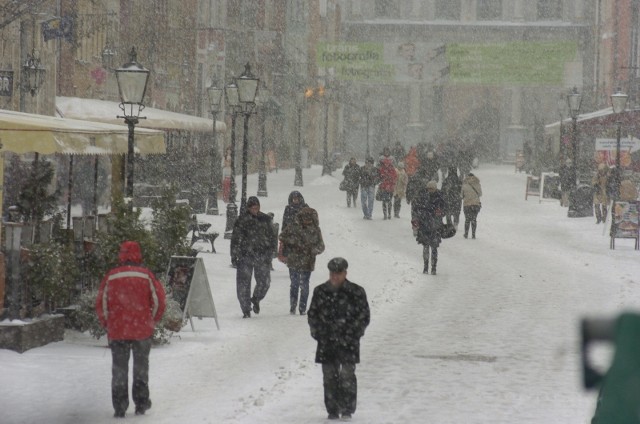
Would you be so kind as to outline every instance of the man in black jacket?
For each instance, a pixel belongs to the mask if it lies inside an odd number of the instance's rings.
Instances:
[[[308,314],[308,319],[311,335],[318,343],[316,352],[315,363],[322,363],[325,406],[327,410],[329,419],[338,419],[341,413],[343,419],[349,419],[356,409],[357,389],[357,381],[355,373],[356,364],[360,362],[359,351],[360,339],[363,335],[370,321],[370,312],[365,290],[360,286],[346,279],[348,264],[344,258],[337,257],[328,262],[331,279],[315,288]]]
[[[252,196],[247,199],[246,212],[237,219],[234,226],[230,249],[232,263],[237,269],[236,275],[237,295],[244,318],[250,318],[252,309],[257,315],[260,311],[260,301],[265,297],[270,286],[270,276],[271,262],[274,254],[277,241],[272,224],[272,220],[270,216],[260,211],[260,203],[257,197]],[[255,274],[256,285],[251,298],[251,282],[252,274]]]

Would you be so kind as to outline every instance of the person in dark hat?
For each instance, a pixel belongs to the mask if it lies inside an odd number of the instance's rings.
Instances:
[[[271,262],[273,258],[277,241],[270,216],[260,211],[260,203],[258,197],[252,196],[247,199],[246,210],[236,221],[234,225],[231,242],[231,262],[237,269],[236,275],[237,295],[244,318],[250,318],[252,309],[257,315],[260,311],[260,302],[266,295],[270,286],[270,278]],[[256,285],[251,297],[251,275],[255,275]]]
[[[360,341],[370,321],[370,311],[364,288],[346,279],[348,263],[345,258],[337,257],[328,262],[329,280],[314,289],[308,315],[311,335],[318,343],[314,362],[322,364],[324,393],[324,401],[329,419],[349,419],[356,410],[357,392],[357,381],[355,373],[356,364],[360,361],[359,351]]]

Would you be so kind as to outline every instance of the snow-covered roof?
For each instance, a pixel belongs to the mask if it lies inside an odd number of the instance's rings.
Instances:
[[[95,99],[56,96],[56,109],[62,117],[101,122],[125,126],[124,119],[116,117],[123,114],[117,102]],[[203,132],[212,132],[213,126],[212,119],[172,112],[146,106],[140,114],[147,119],[141,119],[135,127],[169,130],[185,130]],[[226,125],[220,121],[216,121],[216,132],[226,132]]]

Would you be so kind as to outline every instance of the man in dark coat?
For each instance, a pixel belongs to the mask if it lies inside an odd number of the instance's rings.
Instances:
[[[338,419],[341,415],[343,419],[349,419],[356,409],[357,397],[357,381],[355,373],[356,364],[360,362],[359,349],[360,341],[370,321],[370,312],[365,290],[360,286],[346,279],[348,264],[344,258],[337,257],[329,261],[330,280],[314,288],[311,304],[308,313],[308,319],[311,335],[318,343],[314,362],[322,364],[324,393],[324,400],[329,419]]]
[[[442,192],[445,202],[445,214],[447,223],[452,223],[457,227],[459,223],[459,217],[462,205],[462,181],[458,175],[456,167],[448,167],[448,172],[442,184]]]
[[[360,168],[360,173],[359,180],[361,195],[361,206],[363,211],[364,219],[371,220],[372,216],[375,193],[375,188],[379,181],[378,169],[374,166],[374,162],[373,158],[367,158],[364,166]]]
[[[435,276],[438,257],[438,248],[441,241],[441,235],[442,219],[444,215],[445,202],[441,192],[437,188],[437,183],[434,181],[429,181],[426,185],[426,190],[422,188],[417,197],[412,203],[412,227],[418,243],[423,245],[423,256],[424,266],[423,273],[427,274],[429,266],[429,259],[431,259],[431,274]]]
[[[149,269],[143,266],[140,245],[134,241],[126,241],[121,244],[119,255],[119,265],[109,271],[101,281],[95,305],[98,318],[101,325],[106,328],[112,356],[112,402],[115,412],[114,416],[120,418],[124,417],[129,404],[128,389],[128,365],[131,352],[133,352],[133,373],[132,396],[135,406],[135,415],[143,415],[151,406],[148,383],[149,373],[149,356],[155,325],[162,318],[166,305],[164,288]]]
[[[260,212],[260,203],[257,197],[252,196],[247,199],[246,212],[236,220],[231,241],[231,257],[232,263],[237,269],[236,275],[237,295],[244,318],[250,318],[252,309],[257,315],[260,311],[260,301],[265,297],[270,286],[270,272],[276,238],[273,228],[271,216]],[[255,274],[256,286],[251,297],[251,282],[252,274]]]

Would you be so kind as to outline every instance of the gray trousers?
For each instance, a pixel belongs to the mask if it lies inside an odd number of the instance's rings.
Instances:
[[[253,292],[253,297],[259,302],[265,297],[270,287],[270,264],[265,264],[255,265],[250,261],[241,259],[237,266],[236,280],[237,286],[237,296],[242,312],[245,313],[250,312],[252,308],[251,301],[251,281],[252,275],[255,275],[256,285]]]
[[[326,410],[330,414],[352,414],[356,411],[357,395],[357,379],[355,374],[356,363],[341,363],[338,361],[328,363],[322,363],[324,394],[324,398]]]
[[[112,354],[112,404],[116,412],[125,412],[129,406],[128,389],[128,369],[130,354],[133,351],[133,375],[132,396],[135,406],[146,406],[150,403],[148,382],[149,374],[149,355],[152,342],[152,338],[140,340],[110,340],[109,344]]]

